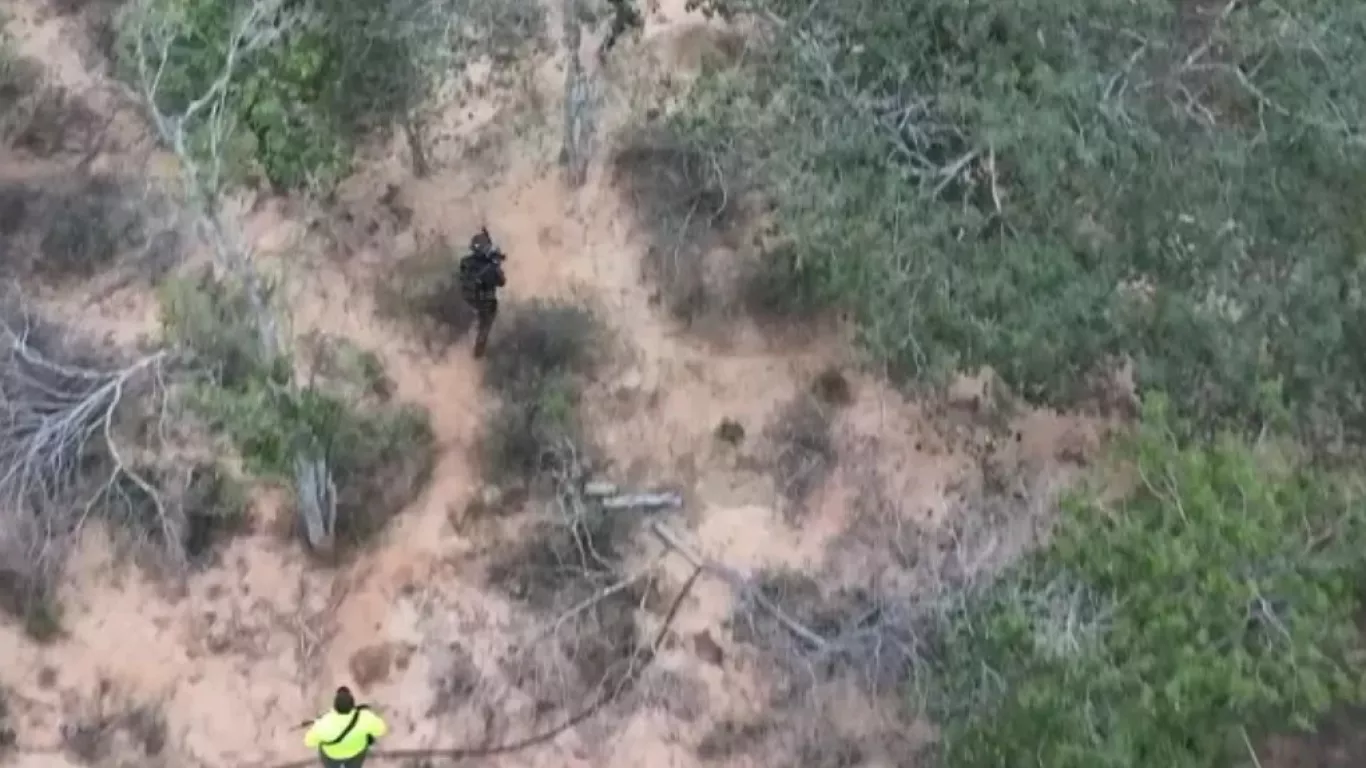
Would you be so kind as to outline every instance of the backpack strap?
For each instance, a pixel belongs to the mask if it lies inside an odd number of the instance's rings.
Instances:
[[[334,739],[322,743],[321,746],[334,746],[340,743],[353,731],[357,724],[362,711],[368,709],[368,705],[357,705],[354,709],[352,716],[345,728]]]

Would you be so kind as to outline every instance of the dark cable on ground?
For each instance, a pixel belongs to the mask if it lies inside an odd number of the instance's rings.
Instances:
[[[654,659],[684,600],[704,569],[696,566],[671,604],[662,624],[649,647],[643,653],[638,650],[633,656],[627,670],[614,687],[604,691],[590,704],[561,723],[543,732],[505,744],[488,747],[468,747],[380,750],[369,752],[365,763],[409,759],[437,759],[452,763],[460,761],[512,753],[544,744],[589,719],[620,696],[631,682],[639,677]],[[274,764],[250,764],[240,768],[310,768],[317,764],[317,757]],[[61,750],[20,750],[29,754]],[[643,657],[643,663],[638,669],[635,665]]]

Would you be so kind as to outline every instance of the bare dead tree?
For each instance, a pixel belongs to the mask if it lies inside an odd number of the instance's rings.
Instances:
[[[282,43],[286,35],[306,22],[306,10],[287,9],[281,0],[256,0],[239,13],[228,41],[221,71],[201,95],[188,103],[177,115],[162,112],[162,84],[174,45],[184,42],[187,31],[173,18],[156,14],[148,2],[136,7],[128,18],[137,69],[136,80],[137,95],[163,142],[173,151],[179,160],[182,184],[196,217],[197,230],[209,247],[216,266],[241,284],[251,308],[250,322],[255,329],[260,359],[270,365],[284,354],[280,318],[270,301],[265,283],[255,267],[251,245],[244,240],[237,222],[229,221],[221,201],[225,182],[225,153],[234,135],[234,105],[229,102],[240,62],[250,54]],[[315,451],[301,449],[295,458],[295,490],[309,545],[319,551],[330,551],[335,533],[336,493],[327,458]]]
[[[227,44],[223,69],[203,94],[189,103],[177,116],[161,112],[162,81],[175,43],[182,42],[186,31],[171,18],[157,16],[145,2],[134,8],[129,17],[137,67],[137,95],[162,141],[173,151],[179,162],[183,187],[198,216],[194,219],[199,233],[209,246],[218,266],[243,282],[248,299],[252,302],[259,341],[267,359],[280,354],[279,323],[268,305],[262,280],[252,263],[252,248],[241,236],[240,229],[225,223],[220,198],[225,179],[225,152],[234,132],[232,108],[227,100],[242,58],[276,44],[302,21],[299,14],[282,12],[282,0],[256,0],[242,13]],[[191,148],[191,142],[203,142],[202,152]]]

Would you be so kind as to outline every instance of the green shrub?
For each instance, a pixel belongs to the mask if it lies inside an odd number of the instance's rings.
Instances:
[[[296,481],[297,458],[321,459],[328,465],[336,491],[337,518],[335,534],[339,543],[356,546],[383,528],[383,524],[417,495],[429,477],[436,446],[426,411],[388,402],[387,378],[378,356],[350,345],[313,337],[312,374],[308,386],[296,385],[292,355],[265,356],[254,321],[256,309],[235,284],[206,275],[196,283],[171,283],[163,294],[163,321],[168,339],[215,374],[196,381],[186,389],[185,399],[215,433],[225,436],[249,473],[263,479],[290,485]]]
[[[336,535],[342,546],[357,547],[369,541],[396,515],[415,499],[430,480],[436,453],[436,444],[428,413],[418,406],[404,405],[364,411],[346,425],[346,430],[333,436],[328,458],[337,487],[337,514]]]
[[[1211,446],[1182,446],[1173,433],[1166,399],[1153,396],[1131,450],[1137,487],[1116,504],[1078,496],[1068,502],[1052,543],[1009,576],[978,594],[968,610],[946,621],[941,638],[940,691],[931,697],[946,728],[945,764],[951,768],[984,768],[1014,765],[1206,768],[1246,756],[1243,736],[1296,727],[1308,729],[1332,704],[1362,697],[1362,640],[1355,625],[1362,562],[1362,507],[1343,479],[1308,470],[1262,446],[1229,437]]]
[[[504,400],[485,425],[486,434],[482,444],[485,470],[493,481],[499,483],[525,481],[544,472],[558,468],[565,447],[578,447],[581,437],[581,427],[577,416],[578,394],[573,383],[564,377],[550,377]]]
[[[220,466],[208,463],[192,466],[183,504],[186,519],[182,542],[186,553],[192,561],[204,562],[211,556],[219,542],[245,530],[249,522],[247,493],[240,481]]]
[[[218,385],[228,390],[247,389],[257,379],[283,385],[289,381],[291,373],[289,361],[283,358],[268,360],[255,319],[257,312],[243,287],[235,281],[219,279],[211,270],[206,270],[195,280],[174,279],[166,282],[159,289],[162,329],[166,340],[194,357],[197,362],[210,368]]]
[[[298,390],[256,382],[235,392],[210,385],[199,388],[194,405],[213,427],[227,435],[249,471],[260,477],[287,484],[295,482],[295,457],[305,455],[326,460],[336,487],[337,519],[335,534],[339,543],[358,546],[383,528],[384,523],[416,497],[429,478],[435,452],[435,442],[426,410],[412,406],[383,404],[352,399],[332,391],[312,387]]]
[[[326,381],[337,388],[344,389],[348,397],[360,399],[372,398],[379,402],[386,402],[391,398],[395,385],[388,375],[383,361],[375,352],[363,348],[346,338],[315,331],[304,335],[301,340],[299,357],[305,361],[306,370],[313,379]]]

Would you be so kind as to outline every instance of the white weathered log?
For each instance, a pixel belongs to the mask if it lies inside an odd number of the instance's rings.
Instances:
[[[612,496],[617,494],[619,489],[617,485],[607,481],[600,481],[596,480],[585,483],[583,490],[584,495],[596,498],[600,498]]]
[[[617,495],[602,499],[600,503],[603,508],[609,510],[679,508],[683,503],[682,496],[675,492],[664,492],[662,493],[634,493]]]

